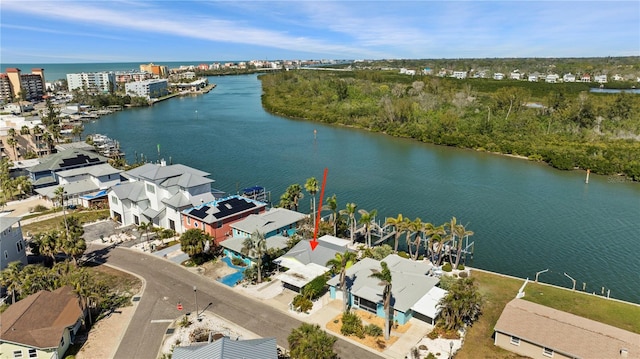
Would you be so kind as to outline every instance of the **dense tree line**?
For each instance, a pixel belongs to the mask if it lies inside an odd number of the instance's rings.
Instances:
[[[462,80],[424,76],[408,76],[389,71],[347,71],[337,72],[304,70],[273,73],[260,76],[263,87],[262,104],[267,111],[284,116],[362,128],[399,137],[411,138],[425,142],[528,157],[532,160],[544,161],[559,169],[590,169],[595,173],[608,175],[623,174],[636,181],[640,179],[640,96],[626,93],[610,94],[590,94],[581,83],[552,84],[478,79]]]

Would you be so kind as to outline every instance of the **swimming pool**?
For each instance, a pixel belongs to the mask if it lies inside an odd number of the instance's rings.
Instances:
[[[246,267],[242,267],[231,264],[231,260],[229,257],[225,257],[221,259],[228,267],[238,270],[234,273],[230,274],[218,279],[218,281],[228,286],[233,287],[240,281],[243,279],[243,273]]]

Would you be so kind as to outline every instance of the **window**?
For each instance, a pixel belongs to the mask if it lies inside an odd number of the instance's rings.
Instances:
[[[22,352],[21,350],[16,350],[18,351],[13,351],[13,358],[21,358],[23,357]]]
[[[512,336],[511,335],[510,343],[514,345],[519,345],[520,343],[520,338]]]
[[[30,359],[31,358],[38,358],[38,354],[36,349],[29,349],[28,354]]]
[[[118,198],[115,196],[111,196],[112,203],[115,205],[119,204],[118,203]]]
[[[155,193],[155,188],[153,184],[151,184],[147,183],[146,188],[149,193]]]
[[[8,259],[8,253],[5,249],[4,254],[4,258],[7,259]]]
[[[222,219],[220,222],[219,220],[216,224],[216,228],[222,228],[223,224],[223,223]]]
[[[190,217],[187,216],[186,218],[186,222],[189,226],[191,224],[191,220]]]
[[[194,224],[195,228],[198,228],[198,223],[200,222],[194,221]]]
[[[554,353],[555,352],[551,349],[544,347],[543,350],[543,355],[549,357],[553,357]]]

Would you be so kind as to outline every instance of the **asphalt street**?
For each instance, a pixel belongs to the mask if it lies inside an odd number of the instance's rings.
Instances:
[[[175,319],[186,312],[192,312],[195,307],[196,295],[200,310],[208,304],[212,303],[208,310],[263,337],[275,337],[279,345],[288,348],[287,337],[292,330],[303,323],[255,299],[246,297],[221,284],[192,272],[174,263],[155,257],[123,248],[103,248],[94,254],[97,261],[106,263],[136,274],[145,279],[146,283],[136,311],[127,330],[121,339],[115,358],[156,359],[169,322]],[[379,356],[339,338],[334,347],[340,358],[347,359],[375,358]],[[177,303],[182,303],[183,311],[177,310]],[[198,289],[194,294],[194,286]]]

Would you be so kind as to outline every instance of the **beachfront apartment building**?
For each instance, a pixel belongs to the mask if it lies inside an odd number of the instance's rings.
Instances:
[[[5,73],[0,74],[0,99],[4,102],[12,102],[18,100],[27,100],[32,101],[37,100],[41,100],[46,91],[46,84],[44,76],[44,69],[40,68],[33,68],[31,74],[22,74],[20,68],[7,68]]]
[[[98,92],[107,93],[115,91],[116,81],[116,76],[114,72],[100,72],[86,73],[70,73],[66,75],[69,92],[77,89],[84,90],[95,93]]]
[[[211,183],[215,181],[206,177],[211,174],[180,164],[168,165],[162,160],[160,164],[149,163],[125,172],[120,175],[128,180],[112,187],[107,193],[111,218],[123,226],[151,223],[156,226],[173,230],[180,234],[185,230],[182,224],[182,211],[206,203],[210,203],[216,199],[211,191]]]
[[[150,64],[141,64],[139,67],[140,71],[149,73],[153,74],[154,77],[161,78],[165,78],[169,75],[169,71],[167,66],[161,65],[156,65],[152,63],[148,63]]]
[[[156,98],[164,96],[168,94],[168,81],[165,79],[150,79],[148,80],[125,83],[125,93],[132,95],[142,97],[149,99]]]
[[[142,81],[147,80],[153,78],[153,74],[149,72],[137,71],[120,71],[115,73],[117,83],[125,83],[135,81]]]

